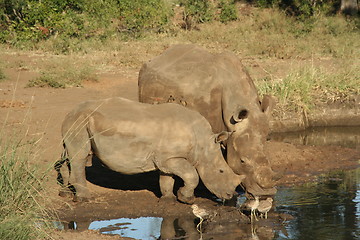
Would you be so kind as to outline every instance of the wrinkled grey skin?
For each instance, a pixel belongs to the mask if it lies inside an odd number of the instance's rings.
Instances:
[[[269,117],[275,102],[270,96],[265,96],[261,103],[254,84],[238,58],[232,53],[213,54],[195,45],[175,45],[167,50],[161,55],[146,63],[141,68],[138,81],[139,89],[139,101],[147,103],[156,103],[175,102],[197,111],[203,115],[211,124],[213,132],[229,131],[233,132],[227,142],[226,148],[227,152],[226,158],[229,165],[237,174],[247,175],[242,185],[248,193],[259,196],[264,195],[274,195],[276,191],[275,186],[277,176],[273,171],[264,153],[264,144],[269,131]]]
[[[153,105],[136,102],[121,98],[111,98],[96,101],[89,101],[82,103],[66,116],[62,126],[63,139],[65,150],[71,166],[68,186],[74,186],[76,193],[76,200],[86,200],[91,196],[86,186],[85,167],[88,157],[94,154],[108,167],[113,170],[125,174],[134,174],[157,170],[161,170],[160,185],[161,191],[164,198],[175,198],[173,191],[174,180],[172,175],[176,175],[184,180],[184,187],[180,188],[177,193],[178,200],[191,204],[194,200],[194,190],[199,181],[199,176],[209,190],[219,198],[224,199],[230,199],[234,194],[236,188],[245,177],[234,173],[224,160],[218,142],[228,137],[228,133],[224,132],[218,135],[213,134],[210,125],[205,118],[196,112],[175,104],[169,104]]]

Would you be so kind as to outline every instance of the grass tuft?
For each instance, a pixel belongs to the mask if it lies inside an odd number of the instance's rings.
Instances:
[[[27,85],[29,87],[51,87],[56,88],[77,87],[81,87],[84,80],[85,81],[96,81],[97,77],[94,72],[93,68],[86,64],[81,64],[79,67],[76,63],[68,61],[68,62],[55,61],[49,63],[48,67],[41,69],[40,76],[36,78],[29,81]]]
[[[0,67],[0,81],[7,79],[6,78],[6,77],[2,69]]]
[[[260,94],[270,94],[275,96],[278,98],[280,106],[284,111],[294,111],[299,112],[304,110],[309,111],[317,104],[333,102],[342,102],[349,101],[353,97],[360,94],[360,67],[357,65],[349,65],[335,72],[330,72],[321,67],[307,66],[292,72],[282,79],[273,79],[265,78],[257,81],[256,83]]]
[[[0,136],[0,220],[0,239],[16,239],[23,240],[38,239],[42,237],[44,233],[37,227],[45,214],[44,208],[39,203],[41,197],[42,183],[44,178],[34,165],[30,164],[32,144],[24,144],[22,140],[16,140],[16,137],[6,136],[2,133]]]

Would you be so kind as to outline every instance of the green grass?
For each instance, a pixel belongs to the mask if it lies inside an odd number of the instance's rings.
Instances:
[[[283,111],[309,111],[317,104],[333,102],[344,102],[349,101],[353,97],[360,94],[360,67],[356,64],[350,64],[340,69],[336,69],[336,72],[331,72],[327,69],[313,66],[306,66],[292,72],[282,79],[271,79],[267,78],[256,81],[260,94],[270,94],[276,96]]]
[[[0,67],[0,81],[4,80],[5,78],[6,80],[6,77],[2,69]]]
[[[41,196],[40,192],[42,188],[43,177],[34,165],[30,163],[32,143],[24,143],[20,140],[13,140],[17,138],[7,135],[6,138],[2,132],[0,138],[0,227],[0,239],[10,239],[23,240],[38,239],[44,237],[44,232],[38,226],[42,221],[44,214],[44,209],[41,205]]]
[[[95,69],[90,66],[86,61],[82,61],[81,63],[67,59],[57,59],[52,61],[47,62],[46,66],[40,70],[40,76],[36,78],[29,81],[27,85],[29,87],[51,87],[56,88],[77,87],[81,87],[83,82],[87,80],[90,81],[96,81],[97,77],[94,71]]]

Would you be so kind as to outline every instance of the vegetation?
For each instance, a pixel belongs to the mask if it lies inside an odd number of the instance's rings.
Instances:
[[[73,59],[92,56],[92,64],[85,61],[74,64],[65,61],[46,65],[38,70],[41,76],[30,81],[28,86],[64,88],[70,86],[81,86],[84,80],[96,80],[95,72],[101,71],[101,66],[140,68],[141,64],[159,54],[169,45],[175,43],[196,43],[214,51],[229,50],[244,58],[301,61],[310,63],[299,69],[287,70],[286,76],[275,77],[270,74],[254,78],[262,93],[269,93],[278,97],[284,106],[288,106],[287,110],[310,109],[316,100],[322,102],[333,100],[341,101],[359,93],[359,85],[354,83],[359,80],[358,70],[360,51],[360,17],[346,17],[336,14],[339,10],[339,1],[318,1],[296,0],[292,1],[278,0],[247,0],[248,3],[235,0],[129,0],[79,1],[67,0],[63,1],[45,0],[0,0],[0,42],[9,47],[41,51],[59,55],[71,55]],[[310,59],[331,59],[338,63],[332,71],[325,70],[323,66],[311,65]],[[272,68],[264,69],[271,74]],[[321,93],[321,98],[313,97]]]
[[[219,4],[219,8],[221,9],[219,16],[219,18],[220,22],[225,23],[237,20],[238,19],[238,15],[236,7],[235,2],[230,0],[221,0]]]
[[[6,79],[6,77],[2,69],[0,67],[0,81]]]
[[[339,11],[340,7],[340,1],[333,0],[327,1],[316,0],[312,1],[302,0],[295,0],[290,2],[286,0],[259,0],[254,2],[257,6],[264,7],[275,7],[284,10],[287,14],[292,16],[296,16],[300,18],[305,18],[313,16],[318,16],[319,14],[330,15],[334,15]]]
[[[51,87],[56,88],[77,87],[81,87],[83,81],[96,81],[97,79],[93,69],[89,65],[84,63],[77,65],[73,63],[75,62],[64,61],[60,63],[58,59],[56,62],[49,61],[46,66],[46,69],[40,70],[40,76],[36,78],[29,81],[27,85],[29,87]]]
[[[30,0],[0,0],[0,25],[2,29],[0,36],[0,42],[7,43],[22,47],[23,44],[30,44],[26,41],[31,41],[38,42],[51,37],[58,38],[64,41],[69,38],[74,38],[82,40],[90,38],[104,39],[109,37],[113,34],[121,32],[125,37],[130,34],[130,36],[139,36],[140,32],[153,31],[161,31],[162,27],[167,24],[170,14],[170,10],[162,0],[132,0],[120,1],[114,0],[98,1],[94,0],[86,1],[76,1],[70,0],[60,1],[46,0],[42,1]]]
[[[283,79],[264,79],[257,83],[260,93],[265,94],[271,94],[277,96],[279,100],[280,107],[285,108],[290,108],[294,111],[308,111],[313,107],[315,103],[326,103],[329,101],[342,101],[351,100],[352,97],[360,94],[360,88],[359,84],[360,80],[360,69],[359,65],[350,65],[350,67],[346,67],[335,73],[330,73],[324,69],[316,67],[304,67],[296,71],[292,72]]]
[[[8,136],[4,137],[1,132],[0,143],[0,230],[0,239],[12,239],[23,240],[37,239],[43,236],[40,226],[43,222],[41,218],[44,213],[40,203],[40,193],[42,186],[42,177],[34,166],[28,163],[31,158],[30,148],[32,144],[25,144],[21,141],[17,141]]]

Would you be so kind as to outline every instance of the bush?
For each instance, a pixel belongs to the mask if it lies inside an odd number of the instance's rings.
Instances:
[[[219,6],[221,9],[219,19],[222,23],[226,23],[228,22],[237,20],[238,16],[236,8],[234,1],[224,0],[222,0],[219,5]]]
[[[184,13],[184,17],[185,21],[189,22],[190,21],[194,23],[195,24],[202,23],[210,21],[214,19],[214,7],[212,3],[210,1],[206,0],[181,0],[180,3],[185,9]]]
[[[305,19],[312,16],[316,16],[320,14],[331,15],[335,14],[340,7],[340,1],[332,0],[327,1],[319,0],[310,1],[308,0],[294,0],[290,1],[286,0],[262,0],[254,1],[250,0],[250,2],[254,2],[257,6],[264,7],[276,7],[284,10],[287,14],[292,16],[296,16],[302,19]]]
[[[163,27],[169,22],[170,12],[166,6],[164,1],[160,0],[128,0],[119,2],[120,14],[120,30],[129,31],[133,33],[137,33],[150,30],[161,31]]]
[[[114,0],[106,0],[102,1],[92,0],[83,0],[79,1],[71,0],[45,0],[41,1],[35,0],[0,0],[0,41],[4,43],[9,43],[15,45],[25,41],[32,41],[37,42],[51,37],[74,38],[85,39],[91,37],[98,36],[105,38],[119,31],[124,32],[139,33],[150,30],[161,31],[163,27],[167,24],[170,16],[170,10],[166,6],[164,0],[124,0],[120,1]]]

